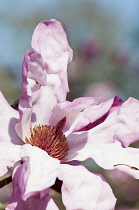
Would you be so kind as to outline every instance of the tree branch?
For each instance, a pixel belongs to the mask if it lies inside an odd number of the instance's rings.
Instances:
[[[0,188],[1,188],[10,183],[11,181],[12,183],[12,175],[0,181]]]

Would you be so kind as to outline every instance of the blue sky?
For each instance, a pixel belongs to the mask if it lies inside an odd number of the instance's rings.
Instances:
[[[10,0],[5,0],[0,2],[0,35],[1,33],[0,40],[0,58],[1,56],[0,62],[2,65],[6,65],[21,64],[24,55],[24,51],[30,49],[30,43],[33,30],[34,26],[28,31],[19,27],[19,29],[13,27],[15,21],[21,16],[26,16],[33,13],[39,8],[41,9],[44,5],[46,8],[46,16],[51,18],[60,17],[61,19],[62,9],[63,8],[59,8],[59,4],[60,0],[32,0],[26,1],[20,0],[16,0],[8,1]],[[132,28],[135,28],[137,23],[137,17],[139,6],[139,0],[119,0],[115,1],[111,0],[92,0],[92,2],[98,2],[107,15],[116,13],[114,14],[120,19],[121,23],[121,29],[120,33],[123,33],[123,35],[119,37],[119,43],[121,42],[126,47],[128,44],[130,48],[130,33],[132,32]],[[74,3],[67,1],[67,8],[69,5],[69,13],[70,11],[72,14],[71,5],[75,3],[75,8],[76,6],[79,11],[81,3],[85,0],[74,0]],[[22,47],[23,45],[24,49],[20,54],[18,53]],[[72,29],[74,30],[75,25]],[[88,27],[87,25],[83,27]],[[62,0],[60,1],[66,1]],[[19,32],[19,36],[18,35]],[[124,44],[123,43],[124,40]]]

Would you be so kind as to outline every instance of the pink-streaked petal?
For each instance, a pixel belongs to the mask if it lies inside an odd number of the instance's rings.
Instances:
[[[92,129],[88,132],[88,141],[93,141],[96,143],[101,143],[105,142],[108,143],[112,143],[117,141],[121,142],[124,147],[126,147],[135,142],[138,141],[139,137],[139,103],[136,99],[132,98],[129,98],[129,99],[116,109],[115,107],[114,111],[109,114],[105,121]]]
[[[48,188],[54,184],[57,177],[58,176],[60,161],[56,159],[51,157],[44,151],[37,147],[27,144],[22,147],[21,154],[21,158],[23,162],[21,174],[19,180],[19,186],[22,196],[23,199],[25,200],[29,197],[33,195],[37,192],[39,192],[47,188]]]
[[[110,210],[114,209],[116,201],[116,199],[109,185],[105,181],[102,177],[101,175],[94,174],[90,172],[83,166],[82,165],[74,166],[66,164],[61,164],[60,173],[58,178],[62,181],[63,181],[62,188],[62,198],[63,202],[66,207],[66,210],[77,209],[87,210],[90,209],[105,209]]]
[[[58,75],[59,81],[59,86],[56,92],[59,92],[59,101],[64,101],[66,98],[67,92],[69,91],[67,77],[67,66],[70,62],[72,60],[73,52],[72,54],[72,49],[70,48],[68,43],[66,34],[62,27],[61,23],[54,19],[50,19],[52,20],[47,20],[40,23],[38,25],[35,30],[33,34],[32,41],[32,45],[33,49],[40,53],[45,63],[45,68],[48,74],[51,74]],[[55,82],[52,83],[55,85]]]
[[[86,110],[82,111],[78,117],[76,117],[76,119],[72,125],[70,126],[68,130],[65,134],[67,136],[71,133],[79,131],[85,131],[89,130],[94,127],[102,123],[106,119],[110,112],[116,108],[114,107],[117,107],[122,103],[120,98],[116,97],[109,100],[98,105],[94,105],[85,109]],[[72,116],[72,111],[71,109],[70,115]],[[74,113],[74,108],[73,110],[73,115]]]
[[[19,153],[20,155],[21,146],[12,144],[8,142],[0,142],[0,176],[3,176],[8,170],[8,168],[13,167],[14,164],[21,159]]]
[[[67,137],[68,133],[74,130],[74,127],[78,122],[80,118],[80,114],[81,116],[82,114],[81,110],[82,111],[87,108],[93,105],[97,104],[97,99],[96,99],[92,97],[81,97],[76,99],[71,102],[67,101],[59,103],[53,110],[52,115],[50,120],[50,124],[53,125],[57,124],[58,121],[64,117],[66,117],[66,122],[64,127],[63,132]]]
[[[4,142],[10,142],[14,144],[23,144],[22,140],[19,138],[15,130],[15,126],[18,122],[19,116],[18,111],[14,110],[8,103],[1,92],[0,90],[0,142],[6,141]]]
[[[109,113],[110,113],[123,104],[123,101],[120,97],[116,96],[112,99],[114,99],[113,102],[113,103],[109,111]]]
[[[41,197],[42,192],[37,194],[36,195],[29,198],[25,201],[22,200],[20,190],[18,185],[18,181],[19,181],[22,169],[21,170],[22,166],[19,166],[16,170],[13,176],[13,191],[12,196],[8,205],[6,208],[6,210],[32,210],[36,209],[43,210],[58,210],[58,208],[52,199],[49,195],[48,193],[44,193],[43,197],[42,195]]]
[[[123,103],[121,99],[119,97],[115,97],[113,98],[112,98],[106,101],[101,103],[98,105],[93,106],[85,110],[84,114],[84,118],[87,118],[90,123],[94,123],[96,125],[92,125],[92,127],[96,126],[98,124],[103,122],[112,111],[118,107]],[[99,119],[99,122],[96,123],[96,121],[98,121]],[[100,119],[103,117],[104,117],[104,119]]]
[[[67,136],[71,133],[80,130],[84,130],[91,129],[91,127],[96,126],[98,122],[99,123],[103,122],[108,115],[108,111],[109,113],[113,108],[118,106],[120,102],[121,105],[121,99],[117,97],[114,98],[99,105],[96,105],[98,100],[91,97],[84,97],[82,98],[78,98],[71,102],[66,101],[59,104],[53,109],[49,124],[52,125],[56,125],[59,120],[66,116],[66,123],[63,130],[63,131],[66,137]],[[89,129],[89,125],[92,124],[92,125]]]
[[[104,143],[102,142],[108,143],[112,143],[117,141],[121,142],[124,147],[128,147],[131,143],[138,141],[139,137],[139,101],[133,98],[130,98],[120,106],[114,109],[114,111],[110,112],[110,113],[104,122],[98,125],[92,129],[88,131],[88,140],[86,141],[90,142],[92,141],[95,143]]]

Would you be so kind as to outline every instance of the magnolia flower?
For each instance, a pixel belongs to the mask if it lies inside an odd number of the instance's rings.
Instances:
[[[67,157],[70,150],[68,143],[72,137],[72,132],[77,133],[74,129],[75,124],[80,125],[80,128],[84,128],[78,120],[83,112],[89,107],[96,104],[95,98],[80,98],[70,102],[66,101],[66,96],[68,91],[67,72],[67,66],[72,58],[72,51],[68,44],[66,35],[60,23],[55,20],[41,22],[35,30],[32,39],[32,46],[35,50],[28,51],[23,62],[22,75],[22,93],[19,99],[19,111],[14,110],[7,102],[2,94],[0,96],[0,124],[3,129],[0,137],[1,161],[0,174],[3,175],[7,170],[10,167],[19,160],[22,160],[23,164],[17,167],[13,174],[13,191],[11,199],[6,209],[51,209],[59,209],[49,195],[50,189],[55,183],[57,178],[62,181],[62,200],[67,209],[89,209],[99,208],[112,209],[114,208],[116,200],[109,186],[101,176],[90,172],[82,165],[75,162],[69,162],[77,157],[71,159]],[[106,103],[104,113],[117,103],[112,99],[110,102]],[[79,148],[75,148],[77,153]],[[93,188],[96,184],[97,188]],[[85,144],[87,139],[84,140]]]
[[[67,210],[76,209],[81,209],[85,210],[92,209],[104,209],[109,210],[114,208],[116,200],[110,187],[100,175],[89,172],[83,165],[79,164],[75,160],[81,161],[92,157],[100,166],[109,169],[125,167],[129,174],[134,171],[131,167],[138,161],[133,162],[133,152],[128,148],[123,148],[122,145],[127,146],[138,139],[138,125],[137,121],[139,104],[136,100],[130,99],[124,103],[117,97],[109,100],[98,105],[96,100],[91,97],[80,98],[76,99],[72,102],[66,101],[66,96],[68,91],[67,72],[67,66],[72,58],[72,51],[68,44],[66,35],[60,23],[55,20],[41,22],[35,29],[32,39],[32,46],[34,50],[28,51],[23,62],[22,75],[22,93],[19,99],[19,111],[14,110],[7,102],[2,94],[0,94],[0,124],[1,128],[0,139],[1,160],[0,171],[1,176],[7,172],[7,168],[12,167],[17,161],[22,160],[22,164],[16,168],[13,174],[13,193],[10,201],[6,209],[58,209],[58,208],[49,194],[51,186],[53,188],[57,178],[62,182],[61,192],[63,202]],[[138,157],[139,153],[137,150],[135,157]],[[119,154],[115,154],[118,150]]]

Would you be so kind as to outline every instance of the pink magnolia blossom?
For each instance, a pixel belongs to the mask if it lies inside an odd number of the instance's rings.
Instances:
[[[82,161],[92,157],[101,167],[108,169],[112,169],[116,167],[138,178],[139,174],[139,170],[133,170],[133,167],[139,167],[137,161],[139,154],[138,149],[123,148],[123,146],[127,147],[139,138],[138,129],[139,131],[138,116],[139,102],[131,98],[124,103],[117,97],[109,100],[98,105],[96,99],[89,97],[80,98],[76,99],[72,102],[66,101],[66,96],[68,91],[67,70],[67,66],[72,58],[72,51],[68,44],[66,35],[60,23],[55,20],[41,22],[35,29],[32,39],[32,46],[34,50],[28,51],[23,62],[22,75],[22,93],[19,99],[19,111],[14,110],[7,102],[2,94],[0,94],[0,124],[1,128],[0,139],[0,146],[1,154],[0,159],[1,163],[0,168],[0,176],[7,172],[7,168],[12,167],[18,160],[22,160],[23,164],[16,168],[13,174],[13,193],[10,202],[6,209],[33,209],[38,206],[44,209],[58,209],[51,197],[49,195],[50,188],[55,184],[57,178],[62,181],[62,199],[67,210],[76,209],[81,209],[85,210],[92,209],[114,209],[116,200],[110,187],[100,175],[91,173],[83,166],[73,161],[76,160]]]
[[[35,50],[28,51],[23,62],[22,75],[22,93],[19,99],[19,111],[14,110],[7,102],[2,94],[0,96],[1,99],[0,108],[1,119],[0,124],[4,128],[1,133],[1,160],[2,164],[0,170],[1,176],[5,173],[8,167],[10,167],[19,160],[22,160],[23,164],[16,168],[13,174],[13,191],[11,199],[6,209],[32,209],[36,208],[41,209],[40,205],[44,209],[58,209],[49,194],[50,189],[55,183],[57,178],[62,181],[62,196],[63,202],[67,209],[81,209],[98,208],[114,209],[116,200],[109,186],[101,176],[90,172],[82,165],[76,164],[71,165],[68,156],[68,151],[70,151],[68,144],[73,133],[77,133],[74,127],[80,125],[80,129],[84,128],[91,121],[86,121],[87,124],[81,126],[80,118],[86,109],[96,104],[96,100],[91,97],[75,99],[73,102],[66,101],[66,95],[68,91],[67,72],[67,66],[72,57],[72,51],[68,44],[66,35],[60,23],[55,20],[41,22],[35,29],[32,40],[32,46]],[[101,110],[100,116],[106,113],[121,102],[119,99],[113,99],[103,105],[100,106]],[[92,186],[97,185],[97,190]],[[78,192],[80,186],[81,193]],[[87,139],[84,140],[85,144]]]

